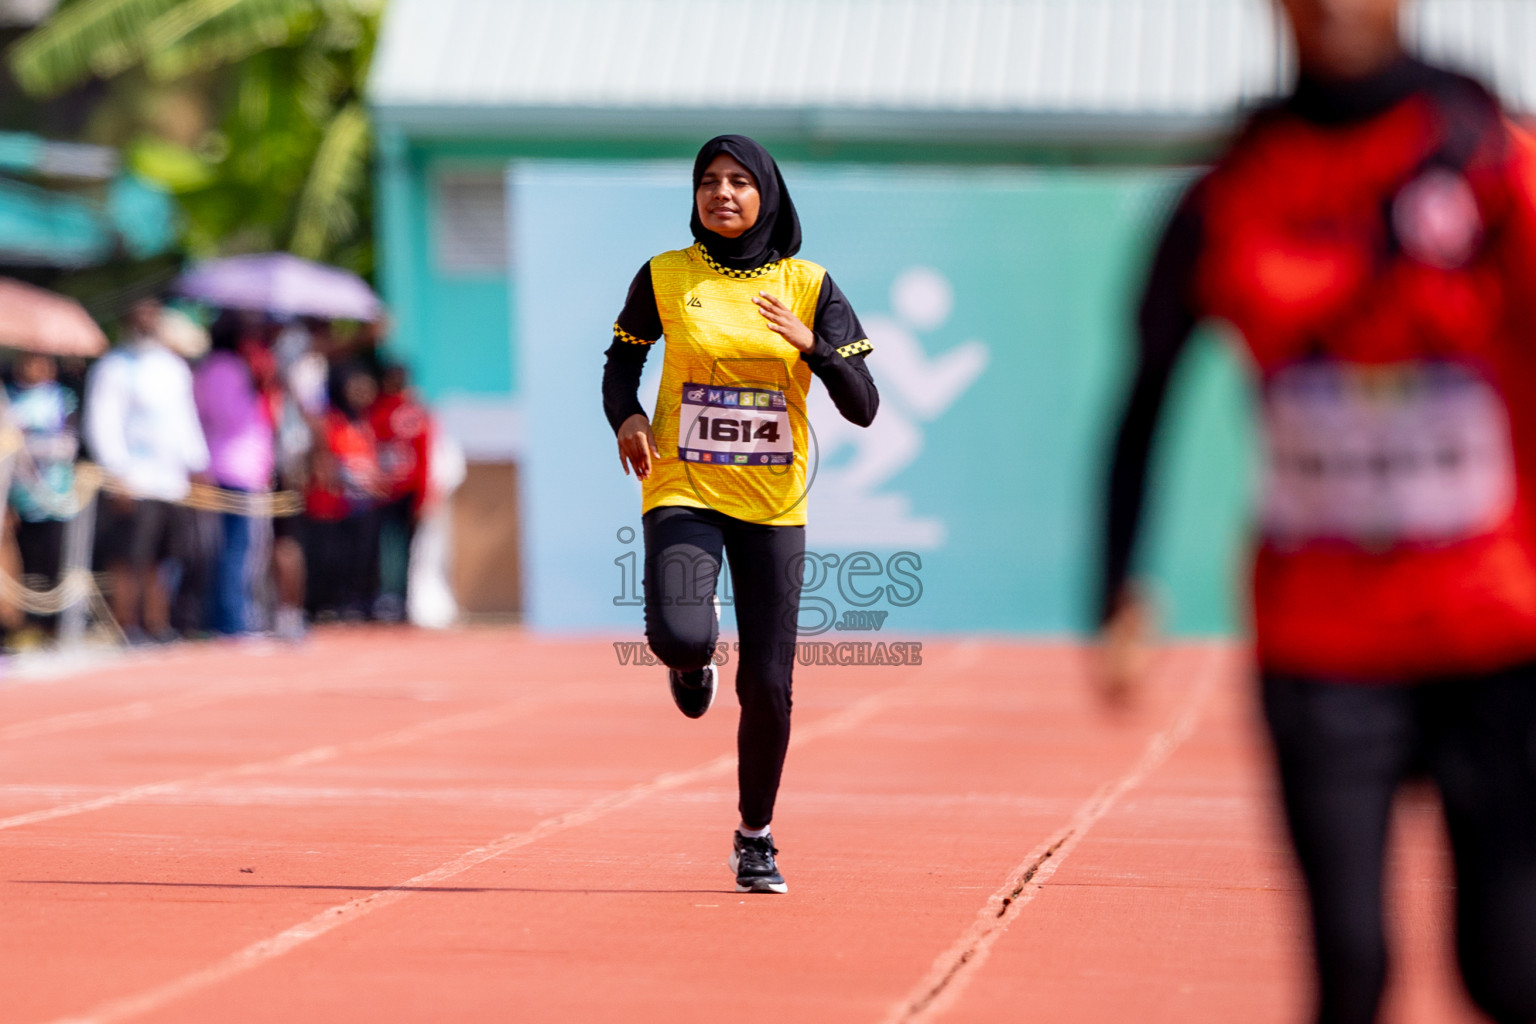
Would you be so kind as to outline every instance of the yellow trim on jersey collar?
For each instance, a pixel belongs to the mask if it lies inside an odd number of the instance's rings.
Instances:
[[[619,340],[630,344],[643,345],[655,344],[655,339],[647,340],[639,338],[625,331],[615,322],[613,326],[613,330],[615,337]]]
[[[736,270],[722,266],[711,257],[702,243],[696,242],[695,245],[703,261],[713,270],[723,276],[735,279],[751,279],[766,275],[776,270],[782,261],[774,261],[749,270]]]
[[[856,355],[873,351],[873,347],[867,339],[862,339],[841,346],[836,349],[837,354],[845,358],[849,358]]]

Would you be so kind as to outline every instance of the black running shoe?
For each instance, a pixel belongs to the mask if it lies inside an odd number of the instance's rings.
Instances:
[[[779,851],[773,846],[771,835],[760,837],[746,837],[738,831],[734,833],[733,850],[727,865],[736,873],[736,891],[741,892],[768,893],[787,893],[787,884],[775,865],[775,854]]]
[[[716,692],[716,668],[711,662],[701,669],[685,673],[675,669],[669,669],[669,678],[671,693],[675,703],[685,716],[695,720],[705,714],[711,706]]]

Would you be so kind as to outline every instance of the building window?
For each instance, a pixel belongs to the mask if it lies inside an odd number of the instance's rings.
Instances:
[[[437,267],[444,275],[455,276],[505,273],[509,267],[509,249],[506,186],[503,174],[498,171],[449,171],[435,175],[435,238]]]

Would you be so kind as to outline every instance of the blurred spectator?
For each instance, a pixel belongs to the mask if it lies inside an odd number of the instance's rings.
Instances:
[[[382,316],[378,321],[359,323],[348,345],[349,361],[358,362],[365,366],[383,386],[386,374],[397,365],[385,355],[383,347],[392,323]]]
[[[299,320],[282,327],[272,347],[281,396],[277,416],[276,460],[278,485],[281,489],[308,492],[312,454],[327,407],[326,387],[329,370],[327,357],[315,348],[316,330],[321,331],[321,345],[329,345],[329,327],[316,321]],[[305,632],[304,608],[307,603],[306,563],[302,539],[303,521],[297,517],[285,517],[274,520],[273,566],[277,595],[274,629],[279,637],[292,640],[301,638]]]
[[[12,367],[12,381],[7,387],[10,418],[24,438],[24,457],[17,462],[10,490],[10,504],[15,513],[15,535],[26,584],[36,589],[50,589],[59,581],[66,522],[77,512],[74,497],[74,463],[79,448],[78,423],[79,397],[57,381],[58,366],[51,356],[27,353],[17,358]],[[30,623],[51,630],[55,616],[28,616]]]
[[[317,337],[320,345],[329,345],[329,331],[315,321],[296,321],[281,329],[272,347],[276,372],[283,397],[277,423],[277,470],[285,485],[302,486],[306,479],[316,428],[328,408],[327,387],[329,367],[326,355],[316,347]]]
[[[106,541],[105,560],[112,579],[113,612],[132,641],[170,639],[170,598],[159,568],[181,552],[190,532],[188,511],[176,505],[189,494],[191,476],[207,469],[209,457],[194,403],[191,371],[185,361],[167,348],[156,335],[161,305],[153,299],[136,302],[125,319],[123,340],[90,371],[86,392],[85,431],[91,450],[108,477],[124,490],[104,503],[101,527]]]
[[[163,308],[155,332],[160,341],[173,352],[194,365],[207,354],[210,348],[210,334],[189,314],[173,308]]]
[[[222,526],[218,513],[199,509],[188,509],[185,515],[185,529],[173,567],[172,584],[171,628],[185,637],[200,636],[210,633],[216,565],[222,545]],[[210,350],[209,332],[195,319],[178,309],[163,307],[156,322],[155,335],[161,343],[190,364],[195,366]]]
[[[303,325],[308,334],[309,342],[309,351],[329,372],[347,361],[344,344],[337,334],[333,322],[316,318],[304,318]]]
[[[216,319],[210,331],[211,351],[194,372],[194,394],[198,414],[209,451],[209,475],[218,487],[247,494],[269,494],[274,468],[274,425],[271,405],[257,384],[260,377],[270,382],[275,372],[272,357],[259,335],[243,339],[239,315],[227,311]],[[262,619],[256,597],[260,576],[266,566],[271,531],[269,518],[223,511],[219,514],[220,542],[211,591],[209,625],[217,634],[234,635],[260,630]]]
[[[368,415],[376,441],[383,493],[380,512],[379,595],[374,608],[375,617],[384,621],[399,621],[405,616],[410,549],[426,496],[431,423],[428,412],[409,389],[407,370],[399,364],[383,363],[380,392]]]
[[[307,605],[313,616],[356,620],[369,617],[376,592],[376,554],[379,536],[378,500],[382,494],[375,439],[366,414],[378,398],[378,384],[361,364],[343,364],[332,371],[329,390],[331,407],[320,422],[306,497],[305,557],[308,569]]]
[[[446,431],[434,429],[429,432],[431,443],[424,499],[418,517],[417,529],[410,549],[407,618],[412,624],[426,628],[447,628],[457,620],[459,614],[449,577],[451,554],[452,493],[464,482],[466,465],[463,451]]]

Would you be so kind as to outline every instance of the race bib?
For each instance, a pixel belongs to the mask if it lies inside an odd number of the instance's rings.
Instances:
[[[782,392],[763,388],[727,387],[686,383],[683,387],[680,408],[678,453],[681,460],[689,463],[748,467],[787,466],[794,461],[794,448],[787,402]]]
[[[1266,384],[1264,408],[1267,463],[1261,503],[1261,519],[1266,535],[1279,542],[1342,538],[1375,547],[1396,542],[1453,541],[1492,529],[1510,513],[1515,495],[1515,476],[1508,418],[1503,399],[1486,381],[1464,368],[1441,362],[1371,368],[1321,361],[1284,369]]]

